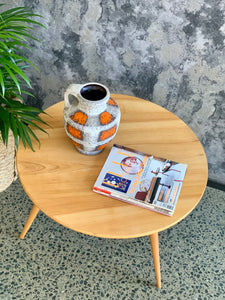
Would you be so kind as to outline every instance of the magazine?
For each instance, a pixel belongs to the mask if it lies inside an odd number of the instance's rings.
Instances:
[[[180,192],[187,168],[186,164],[179,163],[166,159],[147,154],[122,146],[114,144],[96,181],[93,190],[95,192],[108,196],[136,205],[170,216],[173,215]]]

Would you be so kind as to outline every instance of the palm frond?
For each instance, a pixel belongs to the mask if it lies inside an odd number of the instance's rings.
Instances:
[[[38,69],[31,61],[24,57],[23,50],[26,48],[30,49],[29,40],[40,41],[30,33],[34,30],[33,25],[45,28],[42,24],[32,19],[34,17],[41,17],[39,14],[33,14],[27,7],[18,7],[0,12],[0,138],[6,146],[8,142],[9,130],[12,130],[16,146],[17,148],[18,146],[19,137],[26,149],[27,144],[34,152],[32,140],[36,140],[40,144],[39,139],[33,131],[33,129],[36,129],[46,133],[45,129],[42,128],[42,125],[47,125],[45,121],[43,121],[40,114],[44,112],[40,109],[28,106],[23,103],[22,93],[33,97],[33,95],[25,90],[24,86],[31,88],[30,82],[25,72],[27,67],[31,66],[37,70]],[[19,98],[21,102],[12,99],[15,98]],[[0,8],[1,10],[4,4],[0,4]]]
[[[3,143],[7,145],[8,141],[9,129],[11,129],[13,133],[15,141],[16,147],[18,147],[18,138],[21,139],[24,146],[28,145],[34,151],[32,144],[32,137],[39,142],[37,137],[33,132],[32,128],[37,129],[47,134],[46,130],[41,127],[38,123],[48,126],[46,122],[42,120],[40,114],[45,112],[38,108],[31,107],[17,101],[11,99],[1,98],[0,113],[0,131]]]

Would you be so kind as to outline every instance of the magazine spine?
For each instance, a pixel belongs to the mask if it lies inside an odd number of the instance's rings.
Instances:
[[[141,208],[145,208],[155,212],[157,212],[167,216],[172,216],[173,212],[167,210],[156,206],[148,203],[149,204],[139,202],[132,199],[128,197],[127,198],[123,197],[124,198],[120,197],[117,193],[115,193],[96,187],[94,187],[93,190],[94,191],[100,194],[105,195],[118,200],[131,204],[141,207]]]

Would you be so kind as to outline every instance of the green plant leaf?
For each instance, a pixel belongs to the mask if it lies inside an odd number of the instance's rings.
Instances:
[[[19,119],[15,119],[17,124],[18,132],[19,137],[21,138],[24,148],[26,148],[26,141],[22,126],[21,127],[21,123]]]
[[[42,113],[42,110],[38,108],[28,106],[26,107],[25,103],[22,107],[22,105],[21,106],[17,104],[16,103],[14,107],[10,108],[9,112],[17,111],[17,113],[21,113],[20,112],[24,114],[24,113],[28,112],[28,115],[36,115],[36,117],[38,113]],[[24,103],[20,103],[22,104]]]
[[[26,62],[33,67],[38,71],[39,71],[39,70],[36,65],[35,65],[30,61],[27,59],[16,54],[12,54],[12,57],[17,59],[21,59],[21,60]]]
[[[17,41],[21,41],[22,40],[27,42],[27,40],[20,34],[18,34],[14,32],[13,34],[5,33],[6,34],[0,32],[0,38],[3,39],[7,40],[9,39]]]
[[[10,48],[8,47],[7,43],[5,43],[1,41],[0,42],[0,49],[2,49],[2,51],[7,51],[8,52]]]
[[[5,93],[5,85],[3,77],[1,70],[1,67],[0,69],[0,83],[2,91],[2,94],[4,97]]]
[[[12,79],[16,85],[18,89],[18,90],[21,94],[20,86],[19,83],[17,79],[13,73],[10,69],[9,67],[8,69],[8,67],[4,62],[3,65],[5,69],[8,73],[9,75]]]
[[[18,135],[17,125],[15,117],[14,118],[13,114],[10,114],[10,122],[11,128],[13,133],[16,146],[17,150],[18,148],[18,144],[19,140]]]
[[[47,131],[42,128],[35,123],[29,120],[26,119],[22,121],[26,122],[25,123],[35,128],[36,128],[41,131],[47,134],[48,134]]]
[[[1,139],[2,140],[4,144],[6,144],[5,137],[5,125],[3,121],[3,120],[0,119],[0,125]]]
[[[26,75],[24,73],[17,65],[12,63],[9,61],[6,63],[9,68],[13,70],[16,74],[20,75],[27,84],[30,88],[31,87],[30,82]]]
[[[31,93],[27,91],[23,90],[21,90],[21,93],[28,95],[34,98],[35,96]]]
[[[40,142],[36,135],[34,133],[30,128],[28,125],[27,130],[29,131],[30,135],[32,135],[37,142],[39,143],[39,149],[40,147]]]
[[[27,144],[29,145],[32,150],[33,151],[34,151],[30,137],[28,133],[28,129],[27,131],[28,126],[27,126],[22,122],[20,123],[23,130],[24,136],[25,139]]]
[[[10,125],[9,120],[9,113],[4,107],[0,106],[0,110],[1,126],[1,134],[3,142],[7,147],[8,142],[8,138]]]
[[[28,45],[26,45],[26,44],[19,41],[14,40],[16,41],[11,42],[13,41],[6,42],[5,45],[9,48],[13,49],[17,51],[21,51],[20,49],[15,46],[18,46],[23,48],[24,47],[29,49],[33,49]]]

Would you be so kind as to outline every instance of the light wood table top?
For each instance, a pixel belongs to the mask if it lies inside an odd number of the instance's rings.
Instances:
[[[65,133],[63,119],[64,101],[60,102],[50,107],[45,111],[49,114],[42,117],[51,127],[42,126],[48,131],[49,135],[40,132],[36,132],[41,142],[40,150],[36,144],[35,152],[24,148],[20,144],[17,156],[17,164],[20,180],[26,192],[36,207],[57,222],[73,230],[90,235],[105,238],[131,238],[149,235],[162,231],[174,225],[186,217],[200,201],[206,186],[208,177],[208,169],[206,156],[200,141],[188,126],[171,112],[157,105],[142,99],[124,95],[112,94],[111,97],[116,100],[121,110],[121,122],[116,136],[102,152],[95,156],[87,156],[79,153]],[[189,165],[188,167],[174,215],[170,217],[92,192],[93,186],[111,148],[114,143],[129,147],[150,154],[163,157]]]

